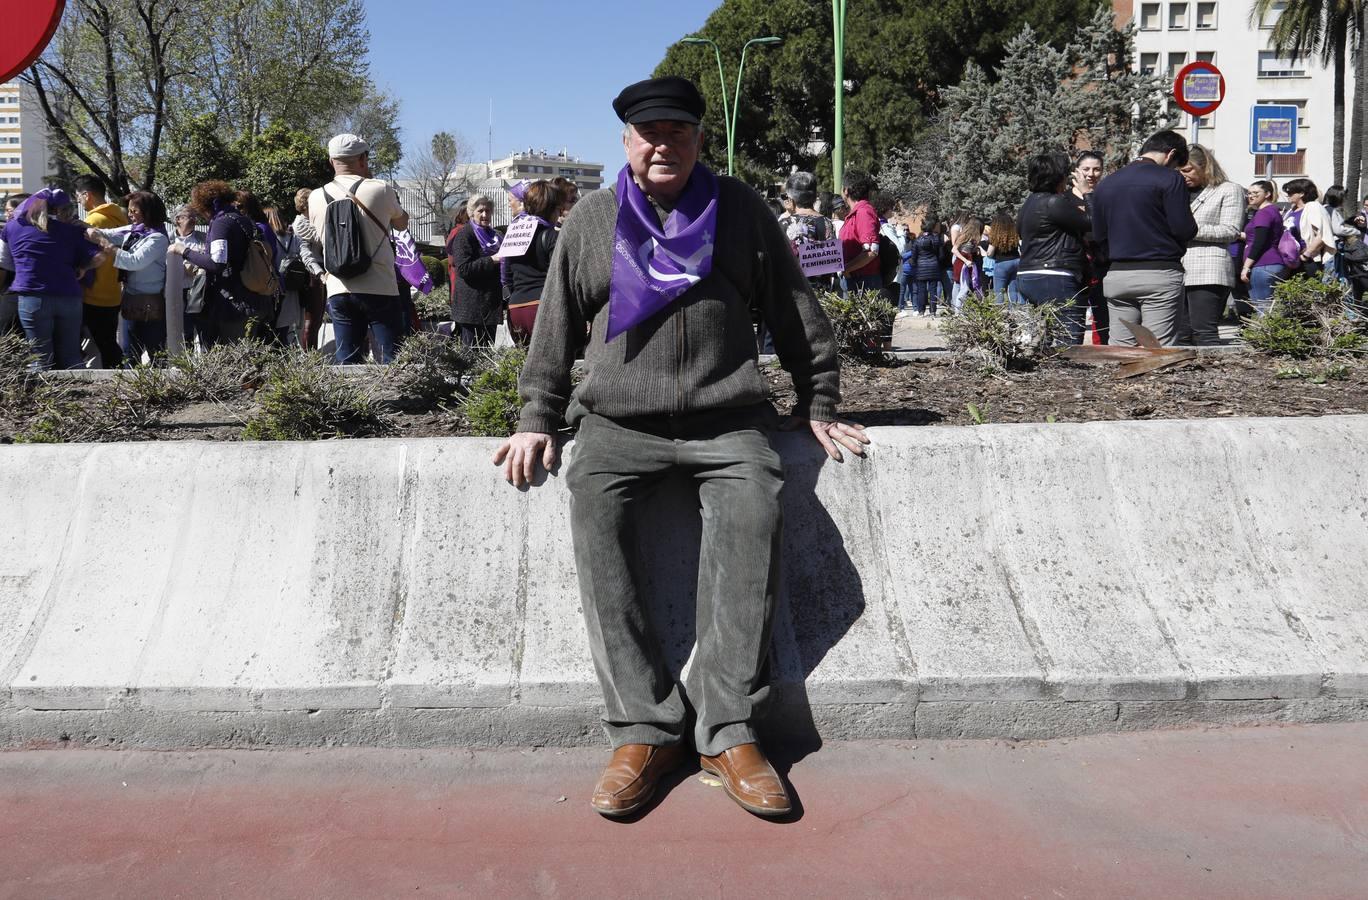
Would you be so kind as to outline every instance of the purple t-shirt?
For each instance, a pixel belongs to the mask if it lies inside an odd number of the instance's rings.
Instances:
[[[1254,249],[1255,233],[1257,228],[1266,228],[1269,239],[1268,245],[1254,263],[1255,266],[1282,266],[1283,262],[1277,248],[1284,229],[1281,213],[1275,204],[1269,204],[1256,211],[1246,227],[1246,258],[1249,259]]]
[[[83,291],[77,279],[76,270],[101,251],[98,246],[86,240],[84,227],[50,218],[46,232],[14,216],[4,225],[3,238],[13,259],[16,275],[8,291],[22,295],[82,296]]]

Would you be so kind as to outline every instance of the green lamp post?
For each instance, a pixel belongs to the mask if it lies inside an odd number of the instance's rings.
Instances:
[[[680,43],[691,44],[706,44],[713,48],[718,66],[723,106],[723,117],[727,143],[728,165],[728,175],[734,175],[735,137],[737,117],[742,79],[747,51],[752,44],[767,45],[782,43],[782,38],[776,35],[750,39],[743,47],[735,84],[735,90],[732,102],[728,104],[726,79],[719,46],[711,39],[700,37],[688,37],[681,39]]]
[[[833,191],[838,193],[842,190],[844,170],[843,135],[844,58],[846,6],[846,0],[832,0],[834,51],[834,120],[832,166]]]

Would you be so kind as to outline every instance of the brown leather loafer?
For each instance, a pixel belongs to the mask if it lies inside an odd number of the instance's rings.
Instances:
[[[611,817],[627,816],[644,806],[654,793],[661,777],[678,767],[686,759],[683,745],[658,746],[645,744],[627,744],[615,750],[596,786],[591,799],[591,806],[600,814]]]
[[[700,756],[700,767],[719,778],[729,796],[744,809],[757,815],[771,817],[787,815],[792,809],[792,804],[784,784],[756,743],[747,743],[730,748],[716,756]]]

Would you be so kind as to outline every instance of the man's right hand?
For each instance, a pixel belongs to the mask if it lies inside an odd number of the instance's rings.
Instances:
[[[543,433],[519,432],[508,438],[494,453],[492,459],[494,464],[503,466],[505,479],[516,487],[531,483],[536,470],[538,456],[547,472],[552,469],[557,459],[556,441],[552,435]]]

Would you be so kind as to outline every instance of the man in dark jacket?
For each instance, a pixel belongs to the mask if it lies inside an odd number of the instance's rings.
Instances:
[[[1176,343],[1179,308],[1184,296],[1184,270],[1182,262],[1187,243],[1196,236],[1197,226],[1190,207],[1189,191],[1178,170],[1188,162],[1188,142],[1174,131],[1161,131],[1151,136],[1141,148],[1139,158],[1101,181],[1094,193],[1092,208],[1093,234],[1110,266],[1103,282],[1111,319],[1111,344],[1135,345],[1136,340],[1128,325],[1136,322],[1150,331],[1166,346]]]
[[[794,418],[807,425],[833,460],[841,460],[840,446],[860,456],[867,441],[860,427],[837,420],[838,374],[835,338],[777,222],[759,195],[738,180],[716,176],[698,162],[704,100],[692,82],[663,77],[631,85],[613,103],[625,129],[627,160],[614,189],[588,194],[566,219],[548,272],[529,355],[519,383],[524,404],[517,432],[493,456],[515,487],[531,482],[538,460],[550,470],[557,456],[555,434],[564,419],[579,429],[565,479],[571,496],[571,529],[590,648],[606,704],[604,725],[615,751],[592,796],[592,807],[604,816],[628,816],[647,803],[662,776],[683,762],[690,742],[738,805],[760,816],[784,815],[792,809],[787,790],[758,746],[752,723],[768,694],[767,659],[776,594],[783,472],[769,437],[776,418],[757,364],[751,309],[758,306],[798,395]],[[701,626],[685,692],[667,670],[641,596],[636,517],[660,484],[676,472],[696,485],[702,523],[696,620]],[[571,392],[571,366],[587,327],[586,378]],[[697,716],[690,735],[685,697]]]

